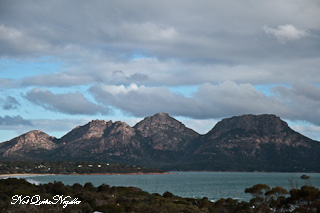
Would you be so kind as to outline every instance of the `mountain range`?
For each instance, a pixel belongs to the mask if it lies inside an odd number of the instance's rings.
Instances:
[[[219,122],[206,134],[202,135],[187,127],[182,123],[165,113],[158,113],[144,119],[132,127],[124,122],[115,121],[94,120],[85,125],[76,127],[60,139],[51,136],[39,130],[31,131],[6,142],[0,143],[0,160],[5,161],[21,160],[34,161],[44,160],[53,161],[57,160],[80,161],[94,161],[132,164],[167,170],[226,171],[250,171],[283,172],[320,172],[320,142],[308,138],[290,128],[288,124],[275,115],[268,114],[258,115],[243,115],[224,119]]]

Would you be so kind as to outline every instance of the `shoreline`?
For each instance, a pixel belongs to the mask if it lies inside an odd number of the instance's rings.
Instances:
[[[85,173],[81,174],[79,173],[63,174],[53,174],[56,175],[157,175],[168,174],[172,174],[167,172],[159,173],[154,173],[156,172],[150,173],[134,172],[132,173]]]
[[[198,170],[191,170],[185,171],[181,170],[183,171],[169,171],[169,173],[180,172],[207,172],[224,173],[294,173],[292,174],[296,173],[299,174],[297,173],[306,174],[304,173],[313,174],[319,174],[320,172],[300,172],[302,171],[296,172],[287,172],[271,171],[216,171],[206,170],[202,170],[196,171]]]
[[[159,172],[153,172],[145,173],[141,172],[123,173],[72,173],[68,174],[58,173],[24,173],[4,174],[0,174],[0,179],[7,178],[21,177],[28,176],[26,177],[35,176],[39,176],[58,175],[165,175],[176,174],[180,172],[207,172],[225,173],[223,172],[230,173],[290,173],[303,174],[310,173],[308,174],[316,173],[316,174],[320,173],[320,172],[274,172],[256,171],[252,172],[244,171],[207,171],[204,170],[200,171],[179,171]]]
[[[40,174],[34,173],[24,173],[6,174],[0,174],[0,179],[3,178],[18,177],[22,177],[26,176],[30,177],[31,176],[40,176],[57,175],[162,175],[173,174],[171,173],[166,172],[160,173],[148,173],[137,172],[133,173],[82,173],[84,174],[77,173],[65,174],[61,174],[43,173],[38,173]]]
[[[53,175],[57,175],[55,174],[45,173],[41,174],[31,173],[16,173],[12,174],[0,174],[0,178],[5,178],[9,177],[7,178],[14,177],[18,177],[29,176],[27,177],[32,176],[42,176]]]

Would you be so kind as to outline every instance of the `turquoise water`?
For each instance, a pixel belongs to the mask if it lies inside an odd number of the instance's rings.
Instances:
[[[305,182],[299,178],[303,174],[285,173],[262,173],[228,172],[170,172],[170,174],[154,175],[55,175],[43,176],[25,177],[28,181],[41,184],[56,181],[60,181],[67,185],[71,185],[75,183],[85,184],[87,182],[93,183],[93,185],[98,186],[102,184],[107,184],[111,186],[134,186],[150,193],[157,193],[162,194],[166,191],[169,191],[178,196],[197,198],[207,197],[211,200],[217,200],[221,198],[232,198],[242,200],[250,200],[250,195],[244,193],[245,188],[251,187],[256,184],[261,183],[269,185],[271,187],[280,186],[289,190],[291,188],[289,179],[291,179],[295,185],[302,186]],[[306,174],[309,175],[311,184],[319,188],[320,188],[320,173]]]

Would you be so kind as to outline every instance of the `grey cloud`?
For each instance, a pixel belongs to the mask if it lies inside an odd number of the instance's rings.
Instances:
[[[112,72],[112,75],[115,76],[123,76],[124,74],[125,73],[121,70],[116,70]]]
[[[7,96],[5,100],[4,99],[2,106],[3,104],[3,109],[8,110],[13,109],[17,109],[20,104],[15,98],[11,96]]]
[[[18,83],[22,86],[30,86],[34,85],[41,86],[49,86],[68,87],[74,85],[91,84],[95,82],[103,82],[107,84],[123,84],[127,85],[131,83],[142,83],[147,86],[162,85],[174,86],[179,85],[198,85],[204,82],[215,84],[220,82],[229,80],[239,83],[264,84],[291,83],[297,79],[308,82],[320,82],[320,75],[318,75],[320,63],[320,57],[316,58],[306,59],[297,58],[289,63],[279,64],[273,64],[265,63],[257,65],[250,64],[246,65],[210,64],[191,64],[174,61],[162,61],[152,58],[133,60],[127,63],[122,62],[114,63],[108,61],[99,66],[90,68],[85,66],[80,69],[70,70],[44,75],[39,75],[21,79]],[[274,59],[280,61],[283,59]],[[307,70],[302,73],[301,70]]]
[[[290,109],[284,105],[281,101],[274,98],[268,97],[263,94],[255,89],[253,85],[247,83],[245,84],[239,84],[229,81],[227,81],[217,85],[207,84],[202,85],[199,89],[194,95],[194,97],[201,100],[204,104],[209,105],[212,110],[213,118],[244,114],[256,114],[269,113],[281,115],[285,113]]]
[[[1,115],[0,118],[0,127],[3,128],[5,126],[14,126],[12,127],[19,126],[32,126],[32,123],[28,120],[23,119],[21,116],[9,116],[7,115],[3,117]]]
[[[255,3],[249,1],[250,5],[235,1],[216,1],[203,4],[190,1],[163,1],[159,2],[139,1],[129,6],[127,2],[111,1],[106,2],[94,1],[89,4],[84,1],[60,1],[50,2],[34,1],[28,4],[3,3],[0,15],[5,34],[3,45],[9,40],[13,44],[3,50],[3,54],[12,51],[19,52],[14,48],[19,47],[29,50],[29,46],[34,47],[30,52],[41,52],[46,51],[50,54],[63,54],[70,51],[79,55],[72,47],[76,46],[94,52],[100,52],[109,56],[114,55],[121,56],[137,50],[142,50],[161,59],[176,58],[185,62],[192,61],[202,61],[212,63],[217,61],[236,62],[248,60],[254,56],[254,61],[265,61],[268,54],[277,54],[278,51],[269,52],[267,39],[262,34],[261,27],[265,25],[272,26],[277,26],[289,20],[293,26],[301,26],[319,33],[320,27],[318,23],[309,20],[319,20],[319,6],[316,1],[310,1],[306,3],[302,1],[273,1]],[[317,39],[309,38],[311,42],[308,46],[312,49],[316,48]],[[11,34],[22,37],[22,39],[10,39]],[[266,56],[261,49],[267,49]],[[273,48],[281,49],[275,45]],[[272,16],[269,11],[273,11]],[[299,16],[293,15],[299,13]]]
[[[65,66],[71,69],[48,75],[33,76],[22,80],[20,85],[63,86],[85,84],[96,82],[104,82],[110,84],[128,84],[143,80],[144,85],[171,85],[202,84],[203,82],[216,83],[227,80],[235,81],[239,83],[287,83],[301,77],[309,82],[313,81],[319,65],[319,47],[320,24],[312,20],[320,20],[320,7],[316,0],[308,1],[280,1],[274,0],[257,2],[250,0],[245,4],[233,0],[207,2],[203,4],[191,1],[161,1],[153,2],[141,0],[129,5],[127,2],[111,1],[106,2],[98,1],[89,2],[83,1],[32,1],[28,4],[7,2],[2,3],[0,11],[0,43],[2,56],[21,57],[25,58],[42,55],[50,55],[62,60]],[[280,45],[267,35],[266,30],[271,35],[277,35],[286,39],[304,38],[286,45]],[[138,51],[144,52],[146,57],[135,61],[129,57]],[[114,72],[114,70],[123,70],[124,75]],[[310,32],[310,36],[304,36],[301,29],[305,32]],[[276,26],[290,26],[280,28]],[[316,77],[318,82],[320,77]]]
[[[104,86],[106,85],[95,86],[90,89],[91,93],[95,96],[96,100],[102,103],[114,106],[136,116],[145,116],[154,113],[164,111],[176,116],[183,116],[202,119],[207,118],[218,118],[235,115],[251,113],[267,113],[284,114],[290,109],[279,100],[270,98],[255,90],[253,86],[249,84],[237,84],[233,82],[225,82],[217,85],[204,84],[195,92],[191,98],[176,94],[171,92],[167,88],[163,87],[150,88],[143,86],[138,87],[137,85],[133,84],[126,88],[123,86]]]
[[[246,65],[208,64],[187,64],[175,61],[170,62],[147,58],[145,59],[133,60],[127,63],[121,62],[117,63],[105,62],[100,66],[91,68],[84,65],[81,69],[69,70],[62,72],[58,72],[45,75],[40,75],[24,78],[15,83],[21,86],[47,86],[68,87],[74,85],[86,85],[94,83],[101,82],[108,84],[123,84],[127,85],[131,83],[142,83],[147,86],[162,85],[172,86],[183,85],[198,85],[204,82],[215,84],[221,82],[230,80],[238,83],[263,84],[291,83],[297,79],[308,82],[320,82],[320,75],[318,75],[320,63],[320,58],[304,59],[297,58],[289,63],[279,64],[271,64],[265,63],[257,65],[250,64]],[[301,70],[307,70],[302,73]]]
[[[315,124],[320,125],[320,107],[319,109],[320,103],[320,89],[318,86],[310,84],[300,82],[292,85],[292,87],[277,87],[273,89],[277,96],[282,99],[283,103],[287,105],[291,110],[291,112],[288,119],[293,120],[305,120]]]
[[[135,82],[144,81],[148,80],[148,75],[140,73],[135,73],[133,74],[128,77],[127,78],[128,81],[131,82]]]
[[[85,75],[77,75],[72,73],[64,72],[58,72],[56,73],[40,75],[29,77],[24,78],[19,81],[19,84],[23,86],[35,86],[33,85],[40,86],[46,86],[50,87],[53,86],[64,87],[68,87],[71,85],[76,85],[87,84],[93,81],[91,76],[89,74],[84,76]]]
[[[0,77],[0,88],[10,88],[14,87],[14,83],[13,80],[9,79],[1,79]]]
[[[297,96],[304,96],[313,101],[320,101],[320,88],[317,86],[313,84],[310,84],[302,82],[297,82],[293,84],[292,87],[291,91]]]
[[[98,105],[88,101],[80,92],[60,94],[55,94],[48,90],[43,90],[36,88],[28,92],[27,92],[25,97],[34,104],[39,105],[48,110],[74,115],[77,114],[85,114],[89,115],[100,114],[108,114],[109,109],[101,105]]]
[[[319,96],[320,92],[320,88],[314,85],[304,84],[294,84],[293,88],[279,87],[272,89],[274,93],[267,96],[255,89],[253,85],[249,84],[238,84],[231,81],[227,81],[219,84],[203,84],[198,89],[191,97],[186,97],[171,92],[166,87],[151,87],[139,86],[132,84],[127,87],[123,86],[97,85],[91,88],[90,91],[95,97],[98,102],[116,107],[127,113],[142,117],[158,112],[164,111],[176,116],[183,116],[198,119],[221,118],[244,114],[264,114],[266,113],[275,114],[285,119],[294,120],[305,120],[311,123],[319,125],[320,115],[320,100]]]
[[[25,32],[18,29],[6,26],[4,24],[0,24],[0,43],[2,47],[0,51],[0,55],[7,56],[21,56],[33,54],[36,56],[40,56],[42,53],[46,53],[50,52],[50,49],[52,49],[51,45],[44,41],[39,38],[30,36],[25,33]]]
[[[168,88],[164,87],[150,88],[143,86],[139,87],[135,84],[131,84],[127,89],[123,86],[105,86],[103,85],[91,87],[90,91],[95,97],[97,101],[101,102],[101,103],[114,106],[122,110],[127,113],[131,114],[135,116],[142,117],[153,114],[163,111],[167,112],[173,115],[190,116],[190,114],[196,113],[199,116],[205,116],[197,110],[201,107],[200,103],[194,102],[192,99],[171,93]]]
[[[311,82],[319,84],[320,50],[320,22],[313,20],[320,20],[320,5],[318,0],[282,0],[258,1],[250,0],[245,3],[235,0],[221,0],[205,2],[195,2],[191,0],[175,1],[164,0],[160,1],[139,0],[132,4],[127,2],[114,0],[106,1],[63,0],[51,1],[32,0],[27,3],[19,1],[1,1],[0,14],[0,57],[23,61],[36,59],[42,56],[48,56],[62,63],[62,68],[51,74],[42,74],[20,79],[0,79],[0,88],[24,88],[29,86],[52,87],[69,87],[75,85],[93,85],[99,83],[114,85],[128,85],[138,83],[144,86],[117,94],[95,86],[91,90],[99,102],[118,107],[124,111],[136,115],[145,114],[141,110],[152,113],[159,111],[166,111],[172,114],[198,118],[211,118],[238,113],[259,113],[272,112],[293,119],[306,119],[315,123],[319,117],[316,109],[314,119],[311,113],[318,103],[316,99],[318,89],[306,86]],[[83,114],[106,113],[105,108],[89,101],[77,93],[56,94],[46,91],[33,91],[27,93],[29,100],[47,109],[70,114]],[[298,79],[307,85],[301,86],[295,85],[291,88],[275,88],[276,94],[267,97],[252,88],[252,85],[275,84],[285,84],[290,85]],[[200,85],[199,90],[190,99],[170,92],[165,86],[185,86],[187,85]],[[70,108],[62,98],[73,100],[88,107]],[[133,57],[136,52],[144,53],[141,58]],[[280,46],[276,39],[285,41]],[[144,104],[138,101],[142,100],[149,104]],[[235,91],[233,95],[227,91]],[[227,99],[231,96],[235,101]]]
[[[130,83],[138,82],[142,81],[146,81],[149,78],[147,74],[140,73],[138,72],[131,74],[128,76],[124,71],[120,70],[116,70],[112,72],[112,75],[113,81],[117,80],[121,82],[121,81],[124,82],[125,80]]]

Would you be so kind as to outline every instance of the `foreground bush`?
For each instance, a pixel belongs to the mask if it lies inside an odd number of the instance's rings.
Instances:
[[[94,187],[92,183],[87,183],[83,186],[77,183],[69,186],[59,182],[37,185],[32,184],[23,179],[8,178],[10,179],[0,179],[0,212],[92,212],[96,211],[101,212],[182,212],[199,212],[203,213],[210,212],[305,212],[320,212],[320,190],[307,184],[299,189],[293,189],[289,191],[280,187],[271,188],[263,184],[258,184],[250,188],[244,190],[252,195],[252,199],[248,202],[235,200],[230,198],[226,199],[221,199],[215,202],[211,202],[205,197],[201,199],[183,198],[166,191],[163,195],[156,193],[152,194],[145,192],[138,188],[132,187],[110,187],[109,185],[103,184],[98,187]],[[28,196],[31,198],[36,195],[40,196],[42,201],[48,202],[52,201],[54,196],[59,195],[65,197],[70,195],[70,199],[65,199],[71,202],[75,197],[78,203],[71,204],[64,207],[61,203],[52,204],[32,205],[24,200],[12,204],[14,195],[26,198]]]

